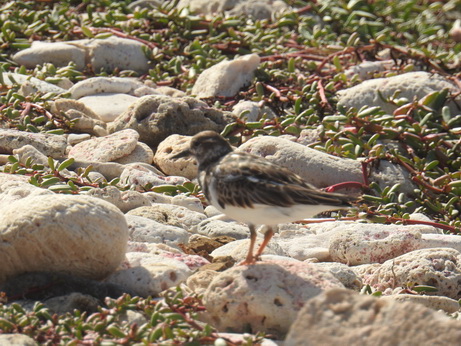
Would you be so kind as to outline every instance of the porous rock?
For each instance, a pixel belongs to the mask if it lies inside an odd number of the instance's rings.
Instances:
[[[85,66],[85,51],[77,47],[66,42],[51,42],[33,41],[31,47],[20,51],[13,56],[13,60],[20,65],[23,65],[28,68],[34,68],[38,65],[42,65],[45,63],[51,63],[57,67],[67,66],[71,61],[74,62],[78,70],[83,70]]]
[[[139,99],[137,97],[125,94],[117,93],[101,93],[83,97],[78,100],[80,101],[97,114],[99,119],[106,123],[110,122],[114,120],[121,114],[127,110],[132,104]]]
[[[149,218],[155,221],[176,226],[181,227],[187,230],[191,229],[205,219],[207,217],[202,213],[193,211],[185,207],[168,204],[151,204],[153,205],[137,208],[132,210],[127,214],[142,216]]]
[[[60,87],[31,76],[18,73],[3,72],[2,75],[3,80],[6,85],[21,85],[20,91],[23,96],[28,96],[37,92],[46,93],[50,93],[61,94],[66,92],[66,89]]]
[[[133,215],[126,215],[131,240],[139,242],[158,243],[163,243],[179,249],[178,245],[187,243],[190,235],[187,231],[182,228],[161,223],[144,217]]]
[[[326,270],[317,267],[313,264],[287,261],[288,262],[260,262],[250,266],[236,266],[223,272],[216,276],[205,291],[203,299],[206,309],[205,320],[221,331],[240,332],[253,332],[262,331],[280,337],[286,334],[290,326],[294,322],[297,313],[308,299],[316,296],[326,289],[344,286]]]
[[[114,161],[123,164],[139,163],[140,162],[150,164],[152,164],[153,160],[154,154],[151,148],[147,145],[141,142],[138,142],[133,151],[129,154],[120,158]]]
[[[172,134],[193,135],[201,131],[207,130],[222,131],[227,124],[233,120],[233,115],[209,107],[204,103],[194,98],[189,97],[179,98],[174,98],[162,95],[149,95],[140,98],[123,113],[111,123],[108,124],[109,132],[114,132],[129,128],[136,130],[140,135],[140,141],[145,143],[154,148],[162,141]]]
[[[385,101],[385,99],[391,97],[399,90],[399,98],[407,98],[410,102],[415,98],[420,99],[429,94],[435,91],[441,91],[448,88],[451,93],[456,94],[460,92],[459,88],[447,79],[439,75],[420,71],[422,72],[410,72],[391,77],[374,79],[363,82],[353,87],[339,91],[337,92],[339,106],[348,107],[353,107],[359,109],[364,106],[380,106],[382,110],[390,114],[399,106]],[[459,96],[454,100],[447,101],[447,105],[450,109],[452,115],[459,114],[459,104],[461,104],[461,99]]]
[[[116,207],[109,203],[95,198],[84,196],[50,195],[23,198],[2,208],[0,227],[1,246],[0,257],[2,265],[0,269],[0,283],[10,277],[24,272],[43,271],[53,271],[70,273],[90,279],[101,279],[112,273],[122,260],[125,251],[128,238],[128,228],[124,216]]]
[[[197,177],[197,164],[195,160],[187,157],[175,158],[175,155],[189,149],[189,146],[191,137],[174,134],[169,136],[158,145],[154,158],[155,163],[166,175],[179,175],[189,179],[193,179]]]
[[[191,93],[199,98],[205,98],[218,96],[225,97],[232,97],[236,95],[241,88],[249,84],[253,78],[255,69],[257,68],[260,62],[260,57],[256,54],[251,54],[242,56],[230,61],[225,60],[203,71],[199,76],[192,89]]]
[[[210,254],[212,257],[231,256],[236,262],[240,262],[244,260],[248,252],[250,241],[249,239],[243,239],[239,240],[236,240],[230,243],[228,243],[216,249]],[[286,252],[282,249],[275,239],[272,239],[265,248],[263,254],[270,254],[282,256],[287,256]],[[258,234],[256,241],[255,250],[259,247],[263,240],[263,237]]]
[[[368,284],[380,291],[391,290],[397,287],[405,287],[417,285],[423,285],[435,287],[437,292],[426,292],[427,295],[431,295],[446,296],[453,299],[461,299],[461,292],[459,288],[459,282],[461,282],[461,253],[457,250],[446,248],[435,248],[433,249],[426,249],[416,250],[387,261],[382,264],[373,265],[366,267],[357,267],[356,272],[362,277],[364,284]]]
[[[142,165],[138,163],[126,165],[120,175],[120,181],[121,183],[136,189],[143,193],[145,185],[155,186],[164,185],[178,185],[183,184],[189,180],[185,178],[177,176],[165,176],[160,172],[152,166],[148,167],[146,165]]]
[[[151,205],[150,200],[139,192],[130,190],[122,191],[114,186],[107,186],[103,188],[94,188],[90,190],[86,193],[87,195],[99,198],[111,203],[116,206],[124,213],[136,208]]]
[[[308,300],[290,329],[283,345],[287,346],[334,345],[338,344],[371,346],[380,345],[384,346],[403,345],[454,345],[458,343],[461,337],[461,321],[456,321],[445,315],[418,304],[407,302],[387,301],[371,296],[361,295],[349,290],[341,289],[332,289],[312,299]]]
[[[143,297],[152,296],[156,296],[161,292],[171,287],[176,286],[187,279],[192,273],[186,264],[174,259],[154,255],[146,253],[134,252],[130,252],[125,255],[127,259],[122,268],[110,276],[106,281],[114,283],[126,288]]]
[[[126,129],[104,137],[94,138],[80,143],[71,148],[68,156],[80,160],[87,161],[106,162],[118,159],[131,153],[135,148],[137,144],[139,136],[137,132],[130,129]]]
[[[235,222],[226,222],[219,220],[213,220],[207,219],[198,224],[196,232],[199,234],[209,236],[209,237],[226,236],[232,237],[236,239],[244,239],[249,238],[250,232],[248,226],[243,225]]]
[[[0,344],[4,345],[15,346],[37,346],[38,344],[30,337],[24,334],[14,333],[10,334],[1,334],[0,337]]]
[[[12,154],[14,149],[19,149],[25,145],[31,145],[43,154],[47,156],[51,156],[53,158],[63,158],[65,155],[67,144],[65,136],[52,134],[27,132],[11,129],[0,129],[0,153]]]

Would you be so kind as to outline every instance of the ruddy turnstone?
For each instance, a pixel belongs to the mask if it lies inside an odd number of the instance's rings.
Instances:
[[[273,229],[276,224],[297,221],[314,216],[325,211],[348,207],[353,199],[345,195],[324,192],[310,185],[299,176],[285,168],[271,162],[264,158],[242,152],[235,152],[230,144],[220,135],[213,131],[204,131],[195,135],[191,140],[189,149],[178,154],[176,158],[193,155],[198,163],[198,179],[207,200],[220,211],[234,220],[248,224],[250,231],[250,246],[246,259],[240,264],[253,264],[260,256],[274,233]],[[266,225],[266,230],[263,241],[255,255],[253,253],[256,240],[255,225]]]

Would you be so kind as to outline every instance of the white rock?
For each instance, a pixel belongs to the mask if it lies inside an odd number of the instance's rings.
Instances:
[[[452,82],[439,75],[426,72],[411,72],[387,78],[381,78],[365,81],[360,84],[350,88],[342,90],[337,93],[339,106],[343,106],[347,108],[352,107],[359,109],[363,106],[379,106],[387,113],[392,114],[397,107],[396,105],[390,103],[384,102],[382,98],[387,98],[392,96],[396,91],[400,91],[399,98],[407,98],[410,102],[415,98],[420,99],[430,93],[448,88],[454,94],[459,93],[459,88],[455,86]],[[459,110],[455,102],[448,100],[447,105],[450,109],[452,115],[459,115]]]
[[[124,191],[120,191],[117,187],[113,186],[107,186],[103,188],[94,188],[88,191],[87,195],[99,198],[111,203],[118,207],[121,211],[125,213],[133,209],[143,206],[147,206],[151,204],[149,199],[140,193],[136,191],[128,190]]]
[[[373,74],[391,69],[395,64],[393,60],[384,60],[380,61],[364,61],[357,65],[353,66],[349,68],[344,72],[347,77],[350,78],[357,74],[361,80],[367,80],[373,78]]]
[[[258,120],[259,120],[260,114],[260,108],[257,102],[242,100],[232,108],[232,112],[238,116],[239,118],[243,118],[247,120],[246,121],[250,122],[254,122]],[[247,112],[243,116],[241,115],[243,112]]]
[[[43,154],[33,146],[31,145],[25,145],[21,147],[21,148],[13,150],[13,154],[18,156],[19,158],[19,162],[23,164],[25,164],[28,159],[31,158],[33,164],[39,164],[43,165],[47,167],[48,165],[48,160],[47,156]]]
[[[55,271],[64,272],[92,279],[102,279],[114,271],[123,259],[128,238],[128,229],[124,216],[116,207],[111,204],[92,197],[60,195],[52,195],[26,197],[3,207],[0,217],[0,260],[2,264],[0,271],[0,282],[12,276],[26,272],[43,271]]]
[[[382,291],[399,287],[405,287],[415,285],[415,284],[432,286],[436,288],[438,292],[425,294],[432,295],[446,296],[453,299],[461,299],[461,293],[458,286],[461,281],[461,253],[457,250],[446,248],[435,248],[433,249],[424,249],[413,251],[387,261],[382,264],[361,267],[356,267],[356,272],[361,276],[365,284],[369,284],[376,289]]]
[[[33,41],[31,47],[20,51],[13,56],[13,60],[20,65],[23,65],[28,68],[34,68],[38,65],[42,65],[45,63],[51,63],[57,67],[67,66],[71,61],[75,63],[77,70],[83,70],[85,67],[85,51],[75,46],[71,45],[66,42],[51,42]]]
[[[237,240],[226,244],[214,250],[210,255],[213,257],[230,256],[237,262],[242,262],[246,257],[249,249],[250,239],[243,239],[241,240]],[[264,254],[270,254],[282,256],[287,256],[284,250],[280,247],[275,239],[272,239],[265,248],[263,255]],[[255,250],[258,248],[263,240],[263,236],[258,236],[256,241]]]
[[[91,135],[87,133],[80,134],[76,134],[72,133],[68,135],[67,139],[67,143],[72,146],[89,139],[91,138]]]
[[[132,104],[138,100],[137,97],[125,94],[117,93],[102,93],[80,98],[79,101],[86,105],[86,106],[94,111],[102,121],[106,122],[110,122],[114,120],[121,114],[127,110]]]
[[[203,98],[219,96],[226,97],[232,97],[236,95],[241,88],[249,84],[253,78],[255,69],[257,68],[260,62],[260,57],[256,54],[251,54],[239,57],[231,61],[223,61],[202,72],[195,83],[191,93],[199,98]]]
[[[131,153],[135,148],[138,142],[139,134],[135,131],[130,129],[126,129],[104,137],[94,138],[80,143],[71,148],[69,155],[77,160],[104,162],[115,160]]]
[[[61,94],[66,92],[66,90],[58,86],[46,82],[37,78],[22,74],[17,73],[3,72],[2,77],[6,85],[16,85],[27,86],[28,92],[22,94],[26,96],[30,95],[38,91],[44,93],[50,93]],[[35,65],[32,67],[35,68]]]
[[[206,310],[205,319],[219,330],[223,330],[235,332],[254,332],[261,331],[283,337],[295,319],[297,313],[308,299],[314,297],[325,289],[344,286],[326,270],[317,267],[313,264],[288,261],[289,262],[260,262],[250,266],[236,266],[221,273],[212,280],[205,293],[203,299]]]
[[[77,83],[69,89],[72,98],[76,99],[80,99],[86,96],[109,93],[110,94],[125,94],[134,96],[135,91],[140,88],[147,87],[142,82],[134,78],[106,77],[92,77],[84,80]]]
[[[158,243],[162,243],[179,249],[178,244],[187,244],[190,234],[182,228],[163,224],[147,218],[133,215],[126,215],[131,240],[139,242]]]
[[[196,161],[189,158],[175,158],[174,156],[188,149],[189,149],[190,141],[191,137],[174,134],[169,136],[158,145],[154,158],[155,163],[166,175],[177,175],[192,179],[196,178],[198,173]]]
[[[10,129],[0,129],[0,146],[3,152],[12,153],[14,149],[18,149],[26,145],[30,145],[34,147],[39,151],[46,156],[50,156],[57,159],[65,157],[65,154],[67,146],[67,142],[65,136],[59,135],[40,133],[34,133],[21,131]]]
[[[249,237],[250,233],[248,226],[243,225],[235,222],[226,222],[219,220],[213,220],[207,219],[198,224],[196,233],[210,237],[227,236],[232,237],[236,239],[245,239]]]
[[[188,277],[186,284],[195,294],[199,295],[203,295],[211,282],[215,277],[219,275],[219,273],[213,270],[200,270]]]
[[[88,45],[90,49],[90,61],[94,70],[98,71],[102,69],[106,71],[113,71],[114,69],[125,70],[132,70],[141,74],[147,72],[149,68],[148,59],[143,49],[145,45],[135,40],[116,37],[111,37],[106,39],[99,39],[91,40],[90,44]]]
[[[154,154],[152,150],[149,146],[144,143],[140,142],[138,142],[133,151],[129,154],[120,158],[114,161],[123,164],[139,163],[140,162],[150,164],[152,164],[153,160]]]
[[[131,252],[126,254],[127,260],[123,267],[108,278],[107,282],[118,284],[134,292],[138,295],[143,297],[152,296],[156,296],[161,292],[171,287],[176,286],[187,279],[193,273],[187,266],[187,265],[177,260],[139,252]]]
[[[10,334],[4,334],[0,335],[0,344],[4,345],[15,346],[36,346],[37,344],[34,339],[24,334],[14,333]]]
[[[192,196],[187,196],[183,194],[178,195],[174,196],[171,199],[171,204],[172,204],[185,207],[193,211],[198,212],[204,214],[204,210],[203,205],[200,199],[196,197]]]
[[[183,184],[189,180],[183,177],[169,176],[165,177],[162,173],[158,173],[153,170],[138,164],[131,164],[125,167],[120,176],[120,181],[121,183],[137,189],[142,192],[144,191],[144,187],[149,184],[152,186],[167,185],[172,185]]]
[[[16,175],[14,176],[4,173],[0,173],[0,210],[3,206],[7,207],[13,202],[23,198],[31,196],[46,195],[55,195],[52,191],[45,189],[40,188],[33,185],[27,182],[28,178],[29,177]],[[12,178],[15,177],[22,177],[27,178],[22,180]]]
[[[364,346],[387,345],[457,345],[461,337],[461,322],[453,319],[442,313],[431,310],[419,304],[407,302],[385,301],[372,296],[367,296],[343,289],[332,289],[308,301],[299,313],[297,318],[284,342],[284,346],[292,346],[309,345],[313,346],[336,345],[359,345]]]
[[[448,313],[454,313],[460,311],[460,305],[458,301],[450,298],[444,297],[430,296],[426,296],[410,294],[395,294],[397,295],[383,296],[379,299],[386,301],[391,301],[393,300],[401,302],[407,302],[405,301],[421,304],[429,308],[436,310],[442,310]]]

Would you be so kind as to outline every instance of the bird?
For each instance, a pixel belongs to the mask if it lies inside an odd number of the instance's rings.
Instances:
[[[306,218],[310,218],[322,212],[349,207],[354,199],[346,195],[325,192],[309,184],[296,174],[289,170],[262,157],[245,152],[235,151],[225,138],[215,131],[203,131],[198,133],[191,138],[189,148],[178,153],[175,158],[194,156],[198,166],[198,181],[208,202],[221,212],[230,218],[248,225],[250,232],[250,244],[246,259],[239,264],[248,266],[257,262],[272,237],[277,224],[298,221]],[[257,235],[254,225],[264,225],[266,229],[263,241],[255,254],[254,249]]]

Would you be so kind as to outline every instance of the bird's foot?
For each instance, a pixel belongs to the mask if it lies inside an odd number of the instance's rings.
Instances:
[[[258,256],[249,256],[251,257],[246,256],[248,257],[237,265],[252,265],[256,264],[257,261],[261,261],[261,258]]]

